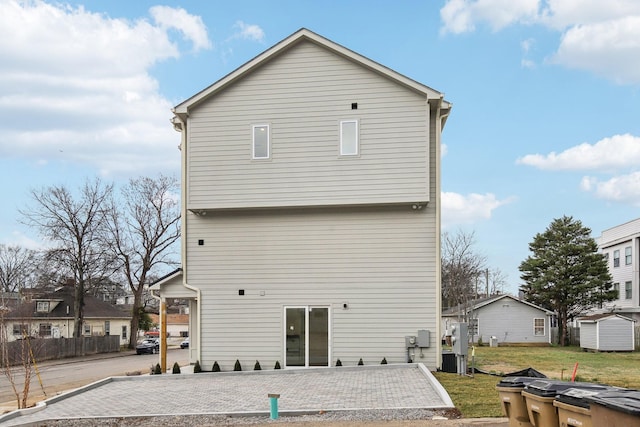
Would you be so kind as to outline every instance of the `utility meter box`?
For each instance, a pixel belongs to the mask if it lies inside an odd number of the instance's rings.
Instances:
[[[468,327],[467,323],[456,323],[451,326],[452,334],[452,344],[453,352],[457,355],[462,355],[466,356],[468,352]]]
[[[426,348],[430,347],[430,334],[429,330],[418,330],[417,341],[417,346],[421,348]]]
[[[413,348],[417,346],[417,340],[416,336],[405,336],[405,344],[406,348]]]

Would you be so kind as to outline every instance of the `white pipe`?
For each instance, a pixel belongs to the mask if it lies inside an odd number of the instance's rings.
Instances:
[[[187,194],[187,122],[177,115],[173,117],[174,129],[181,132],[181,143],[180,147],[181,155],[181,252],[181,263],[183,270],[183,286],[196,292],[196,305],[197,309],[196,324],[197,333],[194,337],[190,332],[190,353],[194,344],[196,351],[196,360],[202,364],[201,343],[202,330],[201,325],[202,310],[201,303],[201,292],[199,288],[192,286],[187,283],[187,271],[186,267],[187,247],[186,237],[187,233],[187,210],[186,206]],[[192,341],[195,337],[195,343]]]

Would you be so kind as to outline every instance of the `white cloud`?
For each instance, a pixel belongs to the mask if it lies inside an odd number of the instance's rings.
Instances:
[[[444,24],[441,30],[442,34],[450,32],[455,34],[474,31],[476,23],[486,23],[491,27],[493,31],[498,31],[512,24],[520,22],[529,22],[536,19],[538,12],[539,0],[448,0],[439,13]]]
[[[571,68],[586,70],[621,84],[640,84],[640,2],[636,0],[487,0],[448,0],[440,12],[443,25],[440,33],[461,33],[474,31],[479,24],[487,24],[494,32],[513,24],[532,25],[541,25],[560,33],[557,51],[553,54],[549,53],[550,62]],[[530,67],[533,63],[529,57],[521,61],[522,67]]]
[[[585,143],[572,147],[560,153],[552,152],[546,155],[536,154],[530,154],[516,160],[516,163],[532,166],[544,170],[599,170],[603,171],[618,170],[622,168],[634,168],[640,166],[640,137],[624,134],[605,138],[592,145]]]
[[[592,192],[598,198],[611,201],[629,204],[640,207],[640,172],[634,172],[626,175],[617,176],[605,181],[601,181],[593,177],[583,177],[581,184],[581,190],[588,192]]]
[[[171,103],[158,93],[158,83],[149,73],[149,69],[158,62],[180,56],[179,48],[169,37],[169,29],[178,29],[199,49],[207,47],[206,31],[199,17],[192,16],[181,9],[158,7],[151,9],[157,25],[153,25],[146,20],[129,21],[87,11],[83,8],[48,4],[37,0],[28,2],[0,1],[0,117],[0,156],[29,158],[37,165],[57,160],[71,164],[92,165],[104,174],[127,172],[144,173],[144,168],[177,169],[180,160],[176,148],[180,138],[169,124]]]
[[[0,243],[11,246],[19,246],[26,249],[35,250],[42,250],[47,248],[46,242],[36,241],[29,237],[18,231],[11,232],[10,238],[4,238]]]
[[[442,143],[441,146],[441,158],[446,156],[448,152],[448,147],[447,145]]]
[[[484,194],[479,194],[473,193],[465,196],[457,193],[447,192],[441,192],[442,214],[442,223],[443,227],[476,222],[477,221],[490,219],[494,210],[501,206],[511,203],[513,199],[498,200],[495,195],[490,193]]]
[[[592,24],[578,25],[571,28],[563,35],[558,49],[551,61],[571,68],[584,69],[614,81],[620,84],[640,84],[640,14]]]
[[[247,24],[242,21],[237,21],[233,27],[239,29],[239,33],[236,34],[235,37],[245,39],[261,42],[263,42],[265,37],[264,31],[257,25],[253,25]]]
[[[150,9],[151,14],[154,18],[155,22],[163,28],[173,28],[178,30],[183,33],[184,37],[189,40],[194,44],[194,50],[207,49],[211,48],[212,44],[208,38],[207,30],[200,16],[191,15],[182,8],[174,8],[166,6],[155,6]]]
[[[640,14],[640,3],[636,0],[609,0],[605,1],[599,0],[547,0],[544,8],[540,14],[539,21],[545,25],[560,30],[578,25],[590,24],[612,20],[628,16]]]

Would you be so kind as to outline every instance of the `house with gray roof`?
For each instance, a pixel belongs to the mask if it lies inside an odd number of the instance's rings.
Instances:
[[[442,330],[446,331],[450,329],[451,324],[464,321],[469,324],[470,341],[475,342],[481,341],[486,344],[491,343],[492,339],[499,344],[551,344],[551,323],[553,316],[553,312],[516,297],[506,294],[471,301],[466,307],[458,306],[447,310],[442,313]]]
[[[75,324],[74,299],[74,286],[63,286],[53,292],[41,295],[34,295],[31,299],[18,301],[12,310],[4,315],[4,325],[9,342],[19,339],[26,335],[39,338],[72,338]],[[128,311],[120,310],[116,306],[87,295],[84,299],[84,312],[83,335],[90,336],[119,335],[121,345],[128,344],[131,316]]]

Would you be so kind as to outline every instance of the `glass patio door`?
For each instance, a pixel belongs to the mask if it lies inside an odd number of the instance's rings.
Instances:
[[[285,307],[285,351],[286,355],[285,366],[290,367],[329,366],[329,307],[304,306],[302,307]]]

